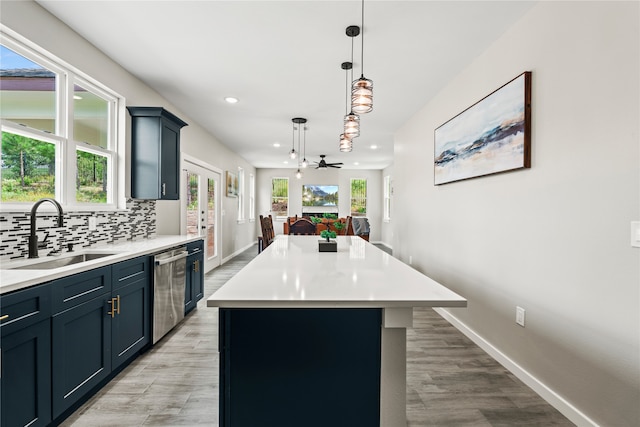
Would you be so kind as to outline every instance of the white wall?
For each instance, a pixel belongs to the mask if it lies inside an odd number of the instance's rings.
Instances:
[[[248,195],[248,178],[250,173],[255,173],[255,169],[169,102],[109,58],[33,1],[2,2],[1,22],[7,28],[15,32],[126,98],[126,104],[132,106],[162,106],[188,123],[181,131],[181,151],[223,170],[237,171],[238,166],[245,170],[245,191]],[[224,258],[256,242],[256,235],[253,223],[246,222],[241,224],[237,223],[237,198],[227,198],[222,195],[222,208],[227,214],[221,218],[220,232],[222,239],[221,243],[222,257]],[[158,201],[156,206],[157,234],[180,234],[180,201]],[[128,155],[130,148],[130,118],[123,109],[122,116],[126,121],[126,126],[121,135],[126,138],[127,173],[125,182],[126,194],[130,195],[130,180]]]
[[[405,261],[412,255],[414,267],[469,299],[468,308],[446,310],[455,322],[516,365],[522,374],[538,381],[555,403],[578,424],[587,425],[592,421],[603,426],[640,426],[640,249],[630,247],[630,221],[640,220],[639,77],[639,2],[540,2],[451,82],[399,130],[395,136],[393,229],[393,253]],[[423,166],[434,158],[433,136],[435,128],[527,69],[533,71],[532,116],[532,168],[434,187],[432,170]],[[515,305],[526,308],[526,329],[515,324]]]
[[[295,179],[295,169],[258,169],[256,180],[256,196],[257,216],[262,215],[266,216],[271,214],[271,179],[277,177],[289,177],[289,216],[302,215],[302,185],[339,185],[338,208],[338,217],[345,217],[350,215],[350,183],[352,178],[367,179],[367,217],[370,224],[370,242],[380,242],[381,237],[382,203],[382,175],[380,170],[350,170],[340,169],[318,170],[312,168],[304,170],[302,179]],[[283,230],[282,222],[274,219],[274,227],[277,234],[282,234]],[[255,224],[259,234],[259,224]]]

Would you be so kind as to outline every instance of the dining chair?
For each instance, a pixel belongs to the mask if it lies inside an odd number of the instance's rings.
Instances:
[[[316,235],[316,225],[311,221],[305,218],[299,219],[289,226],[289,235]]]
[[[273,226],[272,216],[265,217],[262,215],[260,215],[260,221],[262,234],[261,239],[262,244],[260,248],[260,240],[259,243],[259,252],[260,252],[270,245],[273,241],[275,237],[275,234]]]

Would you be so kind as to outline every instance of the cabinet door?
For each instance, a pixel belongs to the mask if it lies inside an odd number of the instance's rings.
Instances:
[[[108,313],[109,307],[110,294],[106,294],[55,315],[52,319],[52,363],[53,417],[56,418],[110,374],[111,370],[111,318]]]
[[[0,424],[4,427],[31,426],[29,427],[46,426],[51,420],[51,343],[50,320],[48,319],[7,335],[2,334],[0,354],[1,359],[0,378],[1,413]]]
[[[203,272],[204,256],[203,252],[199,252],[198,254],[194,255],[194,259],[192,271],[192,286],[193,298],[196,304],[203,298],[204,290],[204,274]]]
[[[165,120],[162,119],[160,169],[161,195],[160,199],[167,200],[179,200],[179,181],[180,177],[179,170],[179,154],[180,150],[179,137],[180,128]]]
[[[142,350],[150,341],[150,292],[149,276],[143,276],[125,286],[121,287],[113,292],[112,296],[116,309],[111,321],[112,329],[112,370],[116,368]]]
[[[190,311],[194,309],[196,305],[196,301],[194,300],[193,283],[193,267],[195,255],[187,256],[186,263],[186,268],[187,268],[185,284],[185,314],[189,313]]]

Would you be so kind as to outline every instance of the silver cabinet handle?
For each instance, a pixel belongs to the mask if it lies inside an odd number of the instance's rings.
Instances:
[[[178,254],[174,256],[164,259],[159,260],[155,260],[155,265],[163,265],[187,257],[188,253],[187,251],[183,251]]]

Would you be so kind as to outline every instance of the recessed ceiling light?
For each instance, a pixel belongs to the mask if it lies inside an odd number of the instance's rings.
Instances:
[[[379,147],[376,145],[372,145],[369,147],[373,150],[375,150]]]
[[[359,165],[359,162],[354,162],[354,165],[357,166]]]
[[[282,162],[285,164],[286,164],[290,163],[286,160]]]
[[[239,100],[237,98],[233,97],[225,97],[224,99],[227,103],[234,104],[238,102]]]
[[[277,147],[276,148],[280,147],[280,143],[277,143],[277,142],[273,144],[273,147]]]

